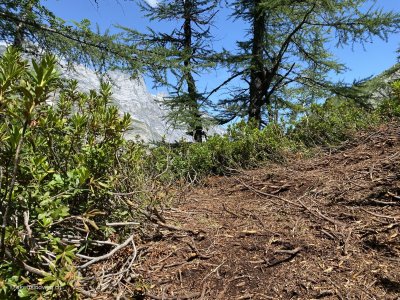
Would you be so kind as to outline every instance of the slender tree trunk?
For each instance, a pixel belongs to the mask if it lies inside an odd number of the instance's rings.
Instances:
[[[22,21],[16,23],[16,28],[14,36],[13,47],[22,50],[23,45],[25,38],[25,33],[26,27],[25,29],[25,25]],[[21,6],[21,19],[24,20],[27,16],[27,15],[32,8],[32,5],[31,1],[27,1],[26,3]]]
[[[191,122],[193,124],[190,129],[193,133],[193,137],[195,142],[202,142],[203,138],[203,129],[201,119],[201,115],[199,111],[199,106],[197,100],[197,96],[196,85],[195,81],[191,72],[191,57],[193,53],[192,42],[192,18],[191,13],[193,8],[193,4],[192,0],[184,0],[184,11],[185,15],[184,30],[184,48],[185,56],[184,64],[186,73],[185,78],[187,85],[187,90],[189,97],[190,102],[189,106],[192,111],[193,116]]]
[[[266,113],[267,114],[266,119],[269,122],[267,123],[271,123],[275,122],[276,119],[277,121],[278,115],[277,105],[276,101],[273,101],[273,96],[268,93],[267,92],[264,96],[263,101],[263,105],[265,105]],[[269,86],[271,81],[267,78],[264,85],[263,89],[268,89]]]
[[[16,31],[14,36],[13,47],[18,49],[21,50],[23,45],[24,39],[24,24],[23,26],[22,22],[19,22],[16,27]]]
[[[250,121],[255,121],[257,126],[261,127],[261,110],[264,103],[264,99],[265,91],[264,92],[265,75],[263,59],[263,48],[265,40],[266,29],[265,28],[265,12],[260,7],[261,0],[255,0],[253,16],[253,34],[252,53],[250,77],[250,101],[248,115]]]

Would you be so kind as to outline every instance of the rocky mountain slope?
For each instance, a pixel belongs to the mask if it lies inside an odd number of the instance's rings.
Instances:
[[[132,128],[126,137],[130,139],[138,138],[146,142],[157,141],[164,139],[168,142],[174,142],[183,138],[190,141],[191,137],[185,134],[184,129],[175,129],[168,125],[165,119],[168,112],[162,105],[163,95],[152,95],[147,89],[144,81],[141,77],[133,79],[126,73],[119,71],[112,71],[107,73],[108,77],[113,85],[113,98],[114,102],[119,108],[122,113],[129,113],[132,118]],[[79,88],[84,91],[92,89],[98,89],[100,85],[100,81],[95,72],[83,66],[76,66],[74,70],[62,70],[63,76],[77,80]],[[216,126],[208,129],[208,135],[219,134],[225,131],[221,128]]]
[[[382,99],[387,98],[390,94],[392,90],[391,85],[394,81],[400,79],[400,63],[395,64],[395,65],[381,73],[364,82],[358,86],[360,90],[369,100],[372,104],[376,104]]]

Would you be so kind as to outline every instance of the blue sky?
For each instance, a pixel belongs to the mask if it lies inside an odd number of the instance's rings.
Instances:
[[[148,26],[157,29],[162,29],[167,24],[151,23],[143,17],[142,13],[134,1],[126,0],[98,0],[98,5],[92,0],[45,0],[42,2],[58,16],[68,21],[74,20],[79,21],[83,19],[87,19],[91,20],[93,24],[98,23],[101,29],[113,29],[112,25],[117,24],[139,30],[144,30]],[[353,50],[350,46],[340,49],[334,49],[334,52],[340,61],[345,63],[350,69],[344,74],[338,77],[348,82],[359,79],[365,78],[372,75],[376,75],[394,65],[397,61],[396,49],[400,48],[400,34],[390,35],[387,42],[375,38],[370,44],[365,45],[365,50],[361,45],[356,45]],[[242,38],[245,33],[243,29],[243,24],[226,18],[230,13],[225,9],[221,9],[221,13],[217,17],[215,24],[216,39],[215,44],[219,46],[223,44],[225,48],[230,48],[235,47],[235,41]],[[204,78],[201,83],[202,87],[211,87],[224,80],[226,73],[222,70],[219,72],[213,71]],[[384,10],[389,10],[400,11],[400,5],[397,0],[378,0],[376,5]],[[147,78],[148,87],[151,89],[151,82]],[[155,4],[157,0],[148,0],[151,4]]]

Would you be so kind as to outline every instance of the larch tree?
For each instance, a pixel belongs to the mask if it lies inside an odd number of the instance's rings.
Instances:
[[[132,46],[128,48],[121,43],[118,34],[111,34],[107,31],[102,34],[98,28],[94,31],[89,20],[83,20],[79,22],[66,23],[65,21],[58,17],[43,4],[44,1],[36,0],[4,0],[0,2],[0,40],[8,45],[12,45],[22,51],[31,55],[39,55],[43,53],[51,52],[68,63],[81,63],[102,69],[102,71],[116,65],[120,66],[124,65],[131,70],[136,70],[139,66],[139,61]]]
[[[235,116],[245,116],[259,127],[278,120],[280,112],[298,109],[336,90],[337,84],[329,80],[329,74],[343,72],[347,67],[336,60],[330,48],[335,47],[351,46],[357,43],[364,44],[376,37],[387,40],[388,34],[400,31],[400,14],[392,12],[385,12],[375,7],[377,1],[359,0],[259,0],[252,1],[238,0],[233,3],[234,17],[245,21],[249,26],[248,32],[249,40],[238,42],[239,51],[230,56],[231,79],[241,76],[245,84],[238,88],[232,96],[219,102],[225,111],[222,115],[221,120],[230,120]]]
[[[170,30],[158,31],[149,28],[147,33],[140,33],[124,27],[127,34],[126,41],[134,42],[141,49],[147,60],[146,67],[148,73],[153,79],[156,87],[163,86],[168,88],[168,96],[164,97],[163,104],[169,109],[168,120],[171,125],[176,128],[185,128],[196,142],[202,142],[204,135],[204,130],[210,120],[206,113],[204,108],[207,104],[205,93],[200,91],[196,80],[201,73],[215,66],[215,57],[217,56],[212,47],[212,40],[211,27],[217,11],[218,1],[190,0],[183,0],[175,1],[165,0],[160,2],[155,6],[151,6],[146,1],[141,2],[141,6],[147,18],[154,22],[164,22]]]

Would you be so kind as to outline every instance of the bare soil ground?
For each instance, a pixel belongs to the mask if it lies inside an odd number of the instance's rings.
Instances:
[[[161,225],[156,240],[149,241],[141,246],[143,255],[136,268],[149,288],[144,299],[359,299],[400,299],[400,130],[396,125],[390,124],[371,132],[359,134],[353,141],[345,143],[335,150],[325,151],[311,159],[293,158],[284,165],[270,165],[262,169],[240,172],[229,177],[212,177],[201,187],[196,188],[186,195],[185,199],[164,212],[165,223],[172,225],[169,229]]]

